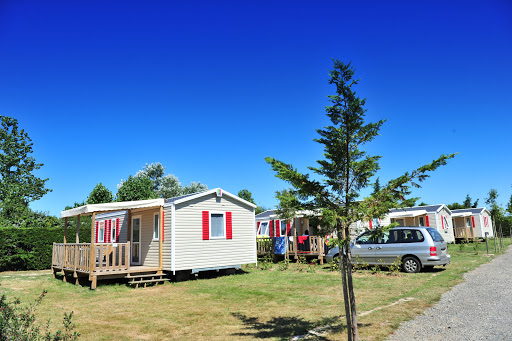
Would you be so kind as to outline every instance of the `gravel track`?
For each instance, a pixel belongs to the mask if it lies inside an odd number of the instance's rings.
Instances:
[[[509,248],[504,254],[464,275],[465,282],[459,284],[444,294],[438,303],[413,320],[403,323],[395,333],[391,335],[388,341],[419,340],[465,340],[512,340],[512,248]]]

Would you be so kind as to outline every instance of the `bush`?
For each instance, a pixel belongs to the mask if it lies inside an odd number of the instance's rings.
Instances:
[[[41,228],[37,227],[27,228],[5,227],[0,227],[0,271],[33,270],[47,269],[51,268],[52,253],[53,243],[63,243],[64,227]],[[80,242],[89,243],[91,234],[90,227],[80,227]],[[68,225],[68,241],[74,241],[74,228]]]
[[[47,323],[44,334],[40,331],[40,326],[35,324],[35,316],[33,312],[36,307],[42,300],[46,293],[46,290],[44,290],[32,307],[21,307],[19,299],[16,299],[12,302],[8,302],[3,294],[0,298],[0,341],[15,340],[25,341],[40,340],[50,340],[54,341],[61,340],[77,340],[80,335],[78,332],[72,332],[74,326],[71,321],[73,312],[69,314],[65,313],[63,321],[64,331],[59,330],[55,333],[49,332],[49,323]]]

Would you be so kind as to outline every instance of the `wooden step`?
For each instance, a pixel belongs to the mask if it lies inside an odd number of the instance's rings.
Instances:
[[[159,279],[141,280],[138,281],[136,280],[129,281],[128,284],[133,285],[135,285],[135,289],[139,287],[139,284],[143,284],[145,288],[148,283],[155,283],[155,285],[158,285],[158,282],[164,282],[169,280],[166,278],[161,278]]]
[[[133,278],[137,278],[154,277],[158,277],[167,276],[164,274],[146,274],[136,275],[138,274],[130,275],[131,274],[127,275],[124,277],[129,279]]]

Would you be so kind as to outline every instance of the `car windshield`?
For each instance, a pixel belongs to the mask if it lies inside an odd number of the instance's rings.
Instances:
[[[432,238],[434,242],[444,242],[444,240],[440,234],[436,229],[432,228],[427,228],[427,230]]]

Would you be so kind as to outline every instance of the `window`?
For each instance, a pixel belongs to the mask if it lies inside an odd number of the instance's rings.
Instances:
[[[225,236],[225,223],[224,214],[220,213],[211,213],[210,216],[211,227],[210,232],[210,237],[213,238],[224,238]]]
[[[466,220],[466,227],[471,227],[471,221],[469,217],[467,217]]]
[[[111,226],[111,241],[115,243],[116,241],[117,243],[116,235],[117,237],[117,230],[116,219],[112,219],[110,222]]]
[[[154,216],[154,225],[153,236],[153,240],[158,240],[159,238],[159,230],[160,232],[159,223],[159,213],[155,213]]]
[[[418,218],[419,220],[419,226],[425,226],[424,223],[424,217],[420,217]]]
[[[427,230],[432,238],[434,242],[443,242],[444,240],[437,230],[433,228],[427,228]]]
[[[269,235],[268,226],[268,222],[261,222],[258,233],[258,235],[267,236]]]
[[[108,221],[104,220],[106,221],[102,221],[99,223],[98,234],[98,242],[101,243],[105,242],[105,232],[106,222]]]
[[[442,216],[442,217],[444,221],[444,229],[448,229],[450,226],[448,222],[448,217],[446,216]]]
[[[286,236],[287,234],[287,222],[285,220],[281,220],[280,223],[280,236]]]
[[[233,217],[232,212],[218,212],[202,211],[202,240],[217,239],[224,239],[229,240],[233,239]],[[263,223],[260,224],[260,230],[262,227]]]
[[[401,230],[402,234],[401,242],[404,243],[422,242],[424,239],[423,234],[418,230],[410,230],[406,229],[408,230]]]
[[[367,232],[357,238],[357,244],[374,244],[375,242],[374,237],[371,232]]]

